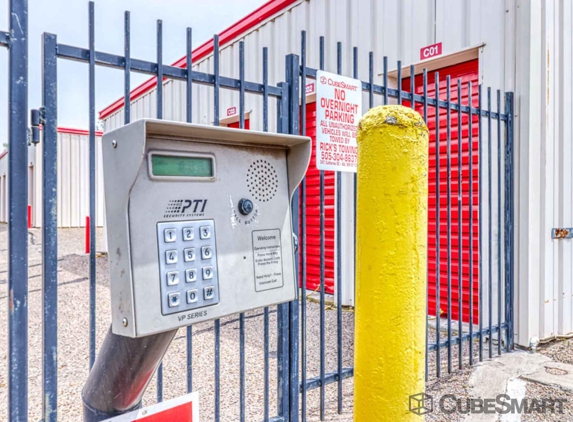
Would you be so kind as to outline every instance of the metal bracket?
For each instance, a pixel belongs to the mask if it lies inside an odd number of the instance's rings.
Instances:
[[[0,31],[0,45],[3,45],[9,48],[11,44],[12,40],[11,33],[9,32]]]
[[[552,239],[573,239],[573,228],[555,228],[553,229],[552,230]]]
[[[31,109],[31,115],[30,119],[31,123],[31,127],[29,130],[29,144],[33,144],[36,145],[40,142],[39,129],[40,124],[44,122],[43,116],[44,112],[43,107],[40,109]]]
[[[46,108],[43,106],[42,106],[37,110],[39,110],[40,122],[41,124],[45,124],[45,120]]]

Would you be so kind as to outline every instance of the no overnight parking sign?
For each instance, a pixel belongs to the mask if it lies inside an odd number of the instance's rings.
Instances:
[[[356,172],[357,160],[357,149],[356,134],[359,120],[362,115],[362,83],[358,80],[322,71],[317,71],[316,98],[317,103],[316,112],[316,164],[318,169],[325,170]]]

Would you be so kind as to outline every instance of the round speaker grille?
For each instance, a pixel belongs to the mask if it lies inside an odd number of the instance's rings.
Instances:
[[[272,199],[275,195],[278,188],[278,176],[276,171],[272,164],[263,159],[259,159],[251,164],[247,172],[246,182],[250,193],[255,199],[262,202],[266,202]]]

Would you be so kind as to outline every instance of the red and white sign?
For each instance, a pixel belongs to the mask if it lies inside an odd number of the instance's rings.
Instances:
[[[237,107],[233,106],[228,108],[226,113],[227,117],[233,116],[237,114]]]
[[[103,422],[199,422],[199,416],[198,393],[194,392],[189,394],[166,401],[106,420]]]
[[[316,163],[318,169],[339,171],[356,172],[357,160],[357,150],[356,133],[359,121],[362,115],[362,83],[358,80],[318,70],[316,80],[317,86],[316,91],[317,95],[316,102]]]
[[[305,89],[305,91],[306,95],[310,95],[314,93],[315,91],[315,83],[313,82],[311,83],[307,83]]]
[[[420,60],[425,60],[442,54],[442,42],[438,42],[438,43],[427,46],[420,49]]]

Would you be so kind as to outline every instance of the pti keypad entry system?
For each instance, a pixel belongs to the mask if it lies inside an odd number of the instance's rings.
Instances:
[[[102,141],[107,231],[112,303],[112,330],[116,334],[132,337],[140,337],[236,313],[297,299],[297,289],[291,219],[291,199],[309,164],[311,149],[310,138],[149,119],[143,119],[104,134]]]

